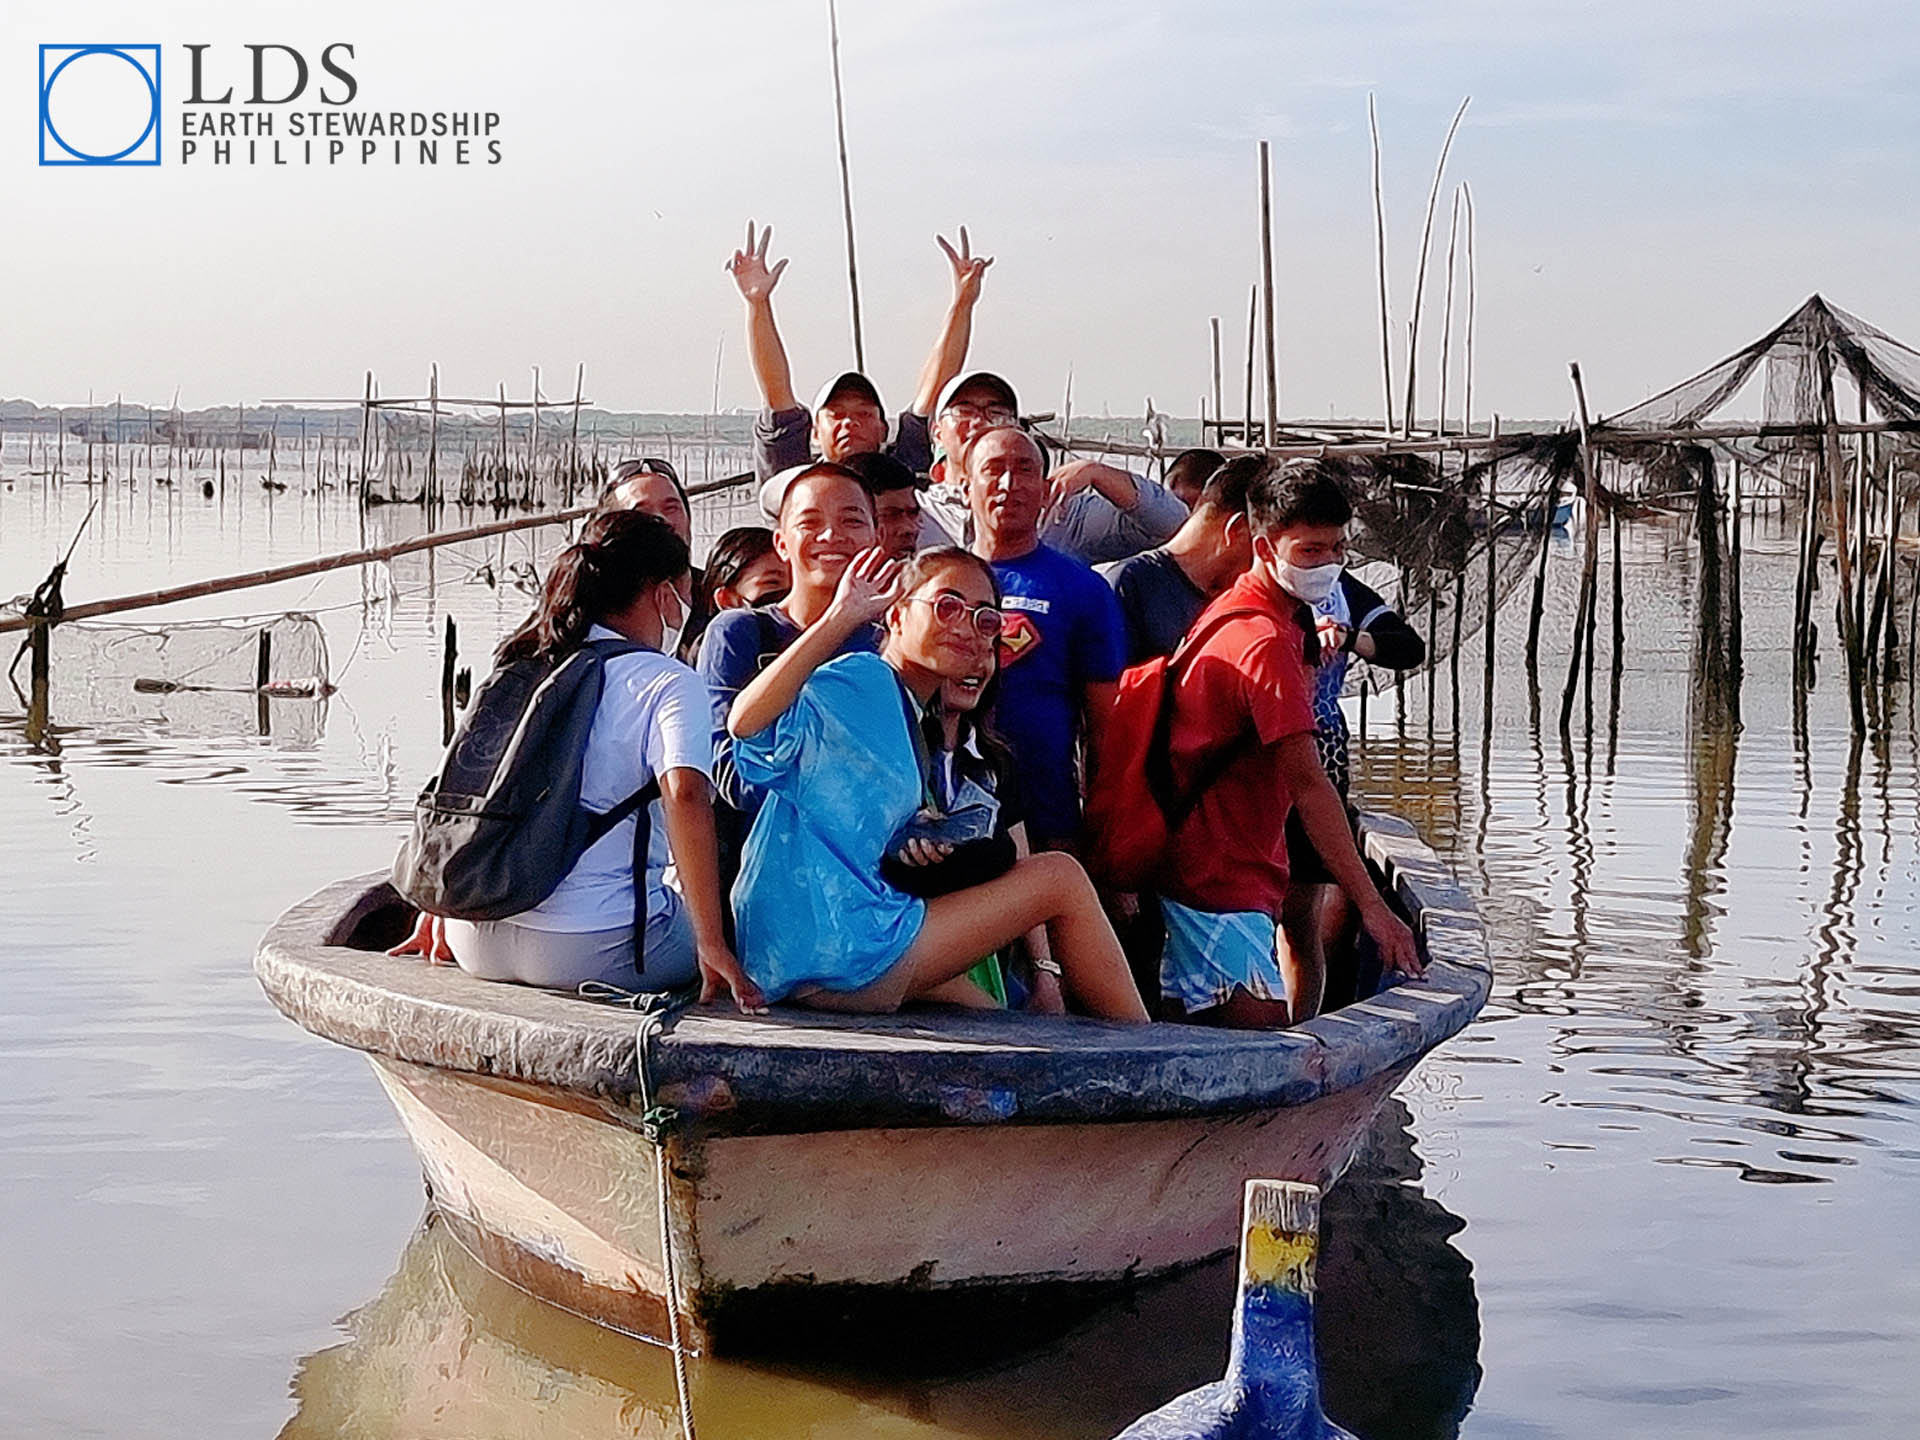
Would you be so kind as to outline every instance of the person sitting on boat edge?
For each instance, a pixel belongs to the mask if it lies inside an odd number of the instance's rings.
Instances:
[[[552,564],[534,613],[501,644],[498,663],[535,658],[559,660],[594,640],[623,638],[650,648],[609,656],[583,759],[580,802],[589,810],[603,814],[657,778],[661,817],[680,889],[670,888],[652,863],[643,877],[634,875],[635,819],[627,819],[589,846],[551,895],[531,909],[498,921],[437,920],[423,915],[411,940],[394,951],[453,961],[480,978],[571,990],[590,980],[629,989],[668,990],[700,978],[703,1000],[725,990],[746,1010],[762,1003],[725,939],[709,777],[711,749],[707,695],[696,673],[658,649],[665,633],[683,622],[689,606],[687,545],[661,518],[632,509],[596,514]],[[634,966],[635,885],[643,886],[646,907],[644,971]]]
[[[925,363],[912,405],[900,415],[896,438],[888,448],[886,412],[874,382],[857,371],[843,372],[821,387],[810,410],[801,405],[793,389],[790,364],[774,318],[771,296],[788,262],[766,263],[772,227],[758,231],[750,220],[744,249],[736,251],[726,266],[746,304],[749,354],[764,406],[755,421],[752,440],[755,479],[762,480],[818,456],[841,463],[854,454],[888,450],[914,473],[925,473],[932,461],[927,417],[944,384],[962,367],[970,342],[973,313],[991,257],[972,257],[965,227],[960,228],[960,251],[936,236],[950,266],[954,293],[943,324]]]
[[[890,1012],[912,999],[990,1003],[964,976],[978,961],[1038,925],[1048,926],[1068,997],[1097,1017],[1144,1023],[1148,1017],[1090,880],[1070,856],[1041,854],[1019,861],[996,879],[926,901],[906,894],[881,878],[881,863],[926,799],[925,773],[915,739],[924,708],[945,682],[978,672],[982,614],[993,609],[994,576],[980,559],[950,550],[903,565],[870,548],[849,565],[827,609],[738,696],[728,720],[741,775],[766,789],[732,896],[743,964],[767,998],[850,1012]],[[881,655],[842,652],[883,615],[887,629]],[[962,602],[956,620],[945,597]]]
[[[601,511],[631,509],[658,516],[690,547],[693,543],[691,500],[672,463],[650,456],[616,462],[597,508]],[[663,637],[667,652],[688,660],[693,652],[687,638],[703,629],[713,613],[700,598],[705,588],[702,569],[696,566],[691,569],[694,605],[681,632]]]
[[[1427,657],[1424,638],[1378,594],[1345,567],[1345,545],[1315,570],[1302,573],[1297,591],[1314,613],[1321,657],[1313,678],[1317,746],[1322,766],[1347,808],[1351,827],[1349,730],[1340,700],[1351,658],[1357,657],[1384,669],[1400,671],[1419,667]],[[1283,942],[1289,952],[1288,973],[1324,977],[1320,1008],[1338,1007],[1362,997],[1360,957],[1349,936],[1354,911],[1295,813],[1287,821],[1289,881],[1281,922]]]
[[[1088,567],[1045,544],[1038,531],[1047,494],[1039,446],[1025,430],[1006,425],[986,432],[970,445],[967,467],[968,489],[975,522],[973,552],[987,560],[1002,591],[1007,618],[1000,640],[1002,695],[996,720],[1013,753],[1034,848],[1073,848],[1080,827],[1081,809],[1075,752],[1081,737],[1103,719],[1124,660],[1120,614],[1111,589]]]
[[[1163,1001],[1190,1019],[1245,1028],[1277,1027],[1318,1013],[1322,976],[1282,973],[1277,955],[1277,928],[1288,884],[1286,819],[1295,809],[1316,849],[1357,908],[1387,970],[1417,976],[1424,967],[1412,934],[1379,894],[1353,840],[1344,803],[1321,767],[1315,737],[1310,666],[1318,658],[1310,611],[1300,596],[1308,575],[1338,550],[1352,513],[1345,491],[1324,461],[1291,460],[1270,468],[1250,488],[1248,499],[1254,557],[1250,570],[1207,607],[1177,654],[1168,751],[1176,791],[1202,786],[1172,834],[1160,890],[1167,935],[1161,970]]]
[[[774,532],[763,526],[737,526],[722,533],[712,544],[694,590],[695,609],[709,617],[697,630],[690,624],[682,646],[682,658],[694,664],[711,617],[725,611],[775,603],[786,596],[791,584],[790,568],[775,548]]]
[[[761,506],[776,515],[775,549],[789,567],[790,589],[777,603],[724,612],[708,624],[696,665],[709,691],[722,877],[730,886],[748,829],[761,800],[758,787],[740,775],[734,762],[734,741],[727,728],[728,715],[739,692],[826,610],[853,556],[875,543],[872,502],[857,474],[833,462],[816,462],[777,474],[760,491]],[[846,637],[846,649],[875,650],[879,631],[871,627]]]
[[[992,806],[992,832],[982,837],[954,841],[915,836],[882,860],[882,877],[909,894],[929,898],[996,878],[1031,852],[1021,808],[1012,753],[993,728],[992,715],[999,688],[997,643],[980,645],[972,670],[946,680],[935,702],[929,703],[922,727],[927,743],[928,799],[942,814],[960,817],[981,804]],[[980,961],[967,975],[1002,1006],[1017,1006],[1039,1013],[1065,1013],[1059,971],[1045,926],[1037,926],[1017,943]],[[961,624],[966,602],[958,593],[946,592],[934,597],[935,617],[944,626]],[[995,642],[1004,618],[997,608],[973,610],[972,619],[983,640]],[[950,547],[922,553],[923,563],[966,553]]]
[[[1243,455],[1216,467],[1201,490],[1187,520],[1167,543],[1106,568],[1105,575],[1119,602],[1126,631],[1128,665],[1136,665],[1157,656],[1171,654],[1209,602],[1245,574],[1252,561],[1251,533],[1246,508],[1249,487],[1269,467],[1265,456]]]

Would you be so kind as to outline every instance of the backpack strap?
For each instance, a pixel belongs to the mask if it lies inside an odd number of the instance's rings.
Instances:
[[[651,803],[661,796],[658,776],[607,811],[593,815],[589,822],[584,849],[590,848],[631,816],[636,820],[631,865],[635,897],[633,932],[633,954],[636,973],[644,974],[645,935],[647,920],[647,863],[651,847]],[[639,652],[658,653],[653,647],[624,639],[596,639],[587,643],[598,653],[602,662],[620,655]]]
[[[1229,767],[1256,746],[1257,733],[1245,728],[1203,760],[1183,793],[1177,792],[1172,775],[1170,745],[1176,687],[1192,655],[1229,620],[1246,615],[1263,615],[1271,612],[1252,606],[1234,606],[1217,613],[1182,639],[1162,673],[1162,688],[1154,726],[1145,760],[1145,777],[1150,794],[1161,810],[1170,836],[1180,828],[1204,795]]]

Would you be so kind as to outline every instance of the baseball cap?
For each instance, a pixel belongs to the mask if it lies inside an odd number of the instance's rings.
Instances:
[[[977,370],[958,376],[942,388],[933,413],[935,418],[945,411],[958,393],[971,386],[978,386],[992,389],[1011,411],[1018,413],[1018,401],[1013,387],[997,373]]]
[[[885,408],[877,388],[866,376],[857,371],[846,371],[832,378],[818,390],[813,400],[812,411],[816,415],[839,393],[845,390],[856,391],[871,401],[884,417]]]
[[[818,473],[843,476],[866,488],[860,474],[846,466],[831,461],[814,460],[779,471],[762,484],[758,493],[759,506],[769,523],[777,523],[784,498],[793,485],[803,478]]]

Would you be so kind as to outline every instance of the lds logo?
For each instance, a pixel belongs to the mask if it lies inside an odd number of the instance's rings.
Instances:
[[[161,164],[161,45],[43,45],[39,46],[39,163],[43,166],[73,165],[154,166]]]

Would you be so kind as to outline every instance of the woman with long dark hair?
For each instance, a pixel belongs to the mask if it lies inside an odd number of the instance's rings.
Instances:
[[[597,513],[553,562],[534,613],[500,645],[497,663],[536,659],[557,663],[593,641],[626,640],[645,648],[613,653],[605,659],[603,689],[583,755],[581,803],[602,814],[657,779],[660,795],[653,824],[664,829],[679,888],[667,887],[656,864],[634,874],[635,819],[624,820],[590,846],[550,897],[530,909],[499,921],[422,923],[404,949],[452,960],[482,978],[569,989],[590,981],[658,991],[700,979],[703,1000],[726,989],[744,1009],[761,1003],[725,939],[710,786],[710,711],[706,689],[692,669],[658,650],[664,635],[682,624],[688,611],[689,552],[685,541],[661,518],[634,509]],[[637,885],[645,906],[643,966],[636,970],[633,943]]]
[[[883,1013],[915,999],[984,1003],[966,974],[979,960],[1038,926],[1047,928],[1067,996],[1089,1014],[1143,1023],[1148,1016],[1090,881],[1073,857],[1054,852],[1018,859],[997,878],[923,900],[883,879],[881,865],[932,811],[928,835],[941,835],[920,724],[945,685],[976,683],[1002,628],[995,577],[985,561],[949,546],[924,553],[904,564],[869,548],[848,566],[823,614],[738,694],[728,719],[740,774],[767,794],[750,833],[733,901],[745,969],[768,997],[834,1010]],[[885,618],[881,653],[840,653],[851,636]]]

